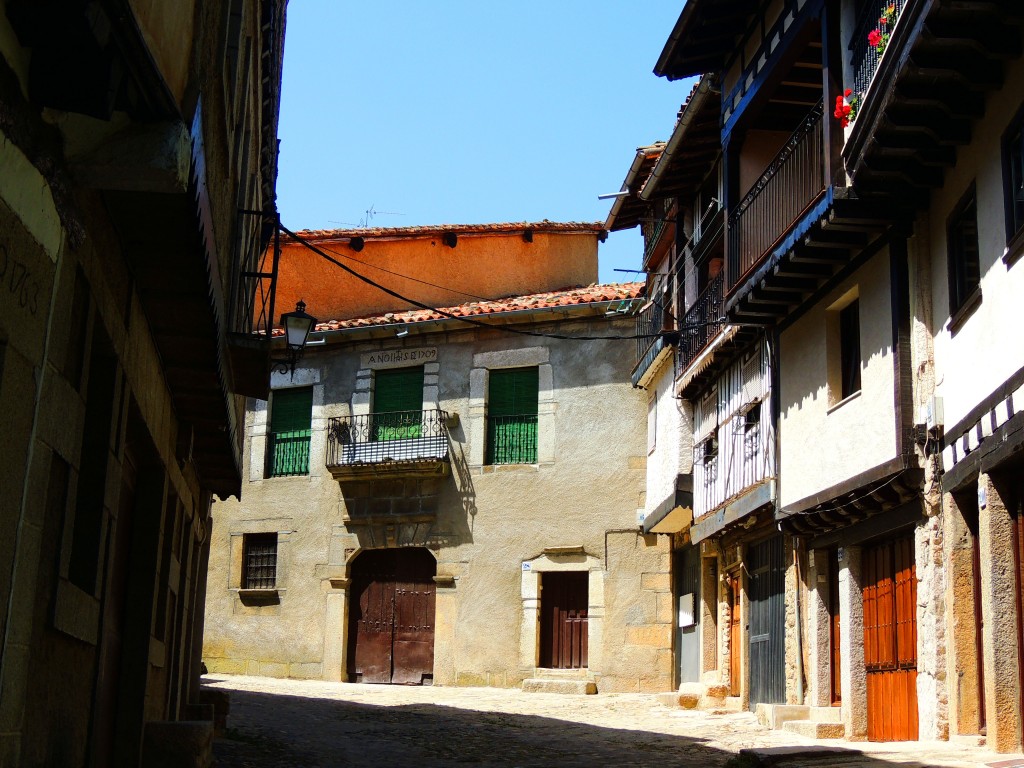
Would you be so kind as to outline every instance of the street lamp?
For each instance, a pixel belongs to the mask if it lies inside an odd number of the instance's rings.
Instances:
[[[281,323],[284,328],[286,343],[286,358],[273,361],[271,370],[283,373],[288,372],[293,378],[295,366],[301,356],[311,331],[317,322],[316,318],[305,312],[305,303],[301,300],[297,303],[295,312],[283,313],[281,317]]]

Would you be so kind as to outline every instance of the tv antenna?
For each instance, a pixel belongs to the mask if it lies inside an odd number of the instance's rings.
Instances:
[[[369,227],[373,218],[379,215],[393,215],[402,216],[407,215],[400,212],[380,211],[376,210],[373,203],[369,208],[365,210],[365,215],[357,223],[328,220],[332,223],[347,226],[352,226],[358,228],[364,228]]]

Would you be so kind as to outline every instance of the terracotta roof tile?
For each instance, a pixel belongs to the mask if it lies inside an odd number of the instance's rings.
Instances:
[[[592,232],[599,233],[605,230],[603,222],[555,222],[544,220],[539,222],[515,222],[472,224],[442,224],[404,227],[370,227],[346,229],[316,230],[303,230],[296,234],[311,239],[327,239],[361,237],[365,238],[384,238],[440,235],[446,232],[452,232],[459,235],[512,233],[530,230],[537,232]]]
[[[475,301],[452,307],[442,308],[446,315],[439,311],[418,309],[360,318],[322,322],[315,327],[318,332],[403,323],[409,324],[444,319],[449,315],[460,317],[470,317],[536,309],[565,307],[600,302],[628,301],[643,296],[645,284],[641,282],[630,283],[593,285],[529,295],[508,297],[503,299]],[[275,335],[281,335],[281,331],[275,328]]]

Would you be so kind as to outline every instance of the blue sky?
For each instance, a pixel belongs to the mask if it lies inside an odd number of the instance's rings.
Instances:
[[[618,191],[637,147],[667,138],[691,82],[669,82],[651,72],[681,9],[682,1],[616,2],[609,0],[523,0],[515,3],[445,0],[436,3],[403,1],[293,0],[289,2],[280,129],[279,207],[284,225],[292,229],[355,227],[369,219],[370,226],[406,226],[448,223],[468,224],[507,221],[604,221],[613,201],[598,201],[597,194]],[[613,268],[638,269],[643,245],[637,229],[611,235],[599,252],[601,282],[623,282],[634,278]]]

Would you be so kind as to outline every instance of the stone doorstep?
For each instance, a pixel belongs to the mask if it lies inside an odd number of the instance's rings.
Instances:
[[[562,679],[545,677],[543,678],[529,678],[523,681],[522,691],[532,693],[552,693],[561,694],[592,695],[597,693],[597,687],[595,681],[583,679]]]
[[[842,708],[838,706],[817,707],[811,706],[808,719],[814,721],[825,723],[838,723],[842,722]]]
[[[804,705],[771,704],[757,703],[755,710],[755,714],[759,723],[771,729],[781,729],[784,723],[797,720],[805,721],[809,719],[810,706]]]
[[[783,730],[812,739],[845,739],[845,725],[840,722],[825,722],[813,720],[793,720],[783,723]]]
[[[664,705],[670,707],[679,707],[689,710],[699,710],[711,712],[720,711],[740,711],[741,707],[738,698],[733,702],[729,701],[727,686],[719,684],[711,684],[696,682],[687,682],[680,685],[678,691],[659,694],[657,699]]]
[[[593,678],[588,668],[559,669],[551,668],[535,668],[533,678],[540,679],[558,679],[581,680],[592,680]]]
[[[987,763],[988,768],[1024,768],[1024,756]]]
[[[743,706],[741,697],[727,696],[724,700],[721,706],[713,708],[709,710],[711,714],[716,714],[720,715],[733,714],[740,712],[745,711]]]

